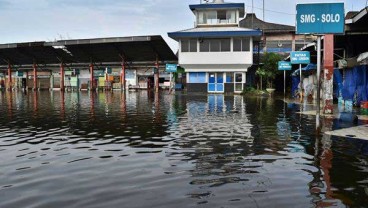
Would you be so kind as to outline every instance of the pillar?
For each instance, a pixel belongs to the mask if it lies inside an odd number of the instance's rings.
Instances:
[[[26,81],[25,90],[28,90],[28,84],[29,74],[27,69],[26,74]]]
[[[12,89],[12,77],[11,66],[12,65],[8,64],[8,84],[7,82],[8,86],[9,87],[7,87],[10,92]]]
[[[325,35],[324,40],[324,56],[323,60],[324,66],[324,105],[323,112],[326,114],[333,114],[333,86],[334,60],[334,35]]]
[[[125,91],[126,89],[126,66],[124,60],[122,63],[121,79],[121,89]]]
[[[155,78],[155,91],[158,92],[159,92],[159,62],[157,58],[155,65],[156,69],[157,69],[157,73],[154,74]]]
[[[90,90],[94,90],[94,84],[93,86],[94,80],[94,67],[92,63],[90,65]]]
[[[36,87],[38,86],[37,83],[38,85],[37,80],[37,65],[35,64],[33,64],[33,76],[34,74],[33,78],[34,86],[33,84],[33,89],[35,90],[39,89]]]
[[[296,49],[296,38],[295,34],[292,34],[292,51],[295,51]]]
[[[62,62],[60,65],[60,90],[63,91],[65,90],[65,82],[64,84],[65,74],[64,65]]]

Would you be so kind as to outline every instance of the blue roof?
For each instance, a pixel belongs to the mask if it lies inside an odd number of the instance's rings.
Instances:
[[[192,11],[196,10],[209,9],[240,9],[241,11],[241,12],[240,16],[243,17],[245,12],[245,4],[243,3],[225,3],[223,4],[203,4],[189,5],[189,6]]]
[[[174,32],[168,33],[168,35],[169,37],[174,39],[179,38],[191,38],[210,37],[235,37],[254,36],[260,36],[262,35],[262,31],[260,30],[248,30],[246,31],[213,31],[193,32]]]

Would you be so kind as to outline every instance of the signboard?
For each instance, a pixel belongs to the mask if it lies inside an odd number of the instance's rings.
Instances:
[[[299,51],[295,52],[291,52],[290,55],[291,64],[309,64],[310,62],[310,52],[306,51]]]
[[[176,73],[177,71],[177,64],[166,64],[166,72],[172,73]]]
[[[278,70],[286,71],[287,70],[292,70],[292,66],[290,62],[289,62],[282,61],[278,62]]]
[[[63,73],[67,76],[72,76],[73,72],[74,71],[66,71]]]
[[[17,71],[16,75],[19,77],[23,77],[24,74],[23,71]]]
[[[106,73],[109,74],[113,73],[112,72],[112,68],[108,67],[106,69]]]
[[[94,70],[93,73],[95,77],[104,77],[105,75],[104,70]]]
[[[344,3],[319,3],[315,4],[297,4],[296,27],[296,34],[343,34],[345,27],[345,18]]]
[[[154,67],[153,70],[153,74],[158,74],[159,73],[159,69]]]

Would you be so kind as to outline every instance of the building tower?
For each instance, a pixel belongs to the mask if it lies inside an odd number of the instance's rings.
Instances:
[[[195,28],[169,33],[168,36],[179,42],[179,65],[184,68],[187,75],[187,88],[188,92],[198,92],[221,93],[233,92],[238,93],[243,91],[246,81],[246,73],[248,69],[253,63],[253,39],[262,35],[262,31],[258,30],[243,28],[239,27],[239,20],[245,16],[245,7],[244,3],[227,3],[222,0],[215,0],[211,3],[207,2],[189,6],[196,18],[195,24]]]

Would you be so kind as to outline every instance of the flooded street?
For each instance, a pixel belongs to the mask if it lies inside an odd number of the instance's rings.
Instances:
[[[297,114],[300,109],[299,105],[285,104],[282,100],[256,97],[213,95],[156,94],[145,91],[138,92],[90,93],[30,92],[26,94],[19,92],[0,92],[0,207],[140,207],[322,207],[335,206],[366,207],[368,203],[368,141],[327,136],[315,137],[315,117]],[[334,120],[328,120],[323,122],[327,128],[334,129],[347,126]]]

